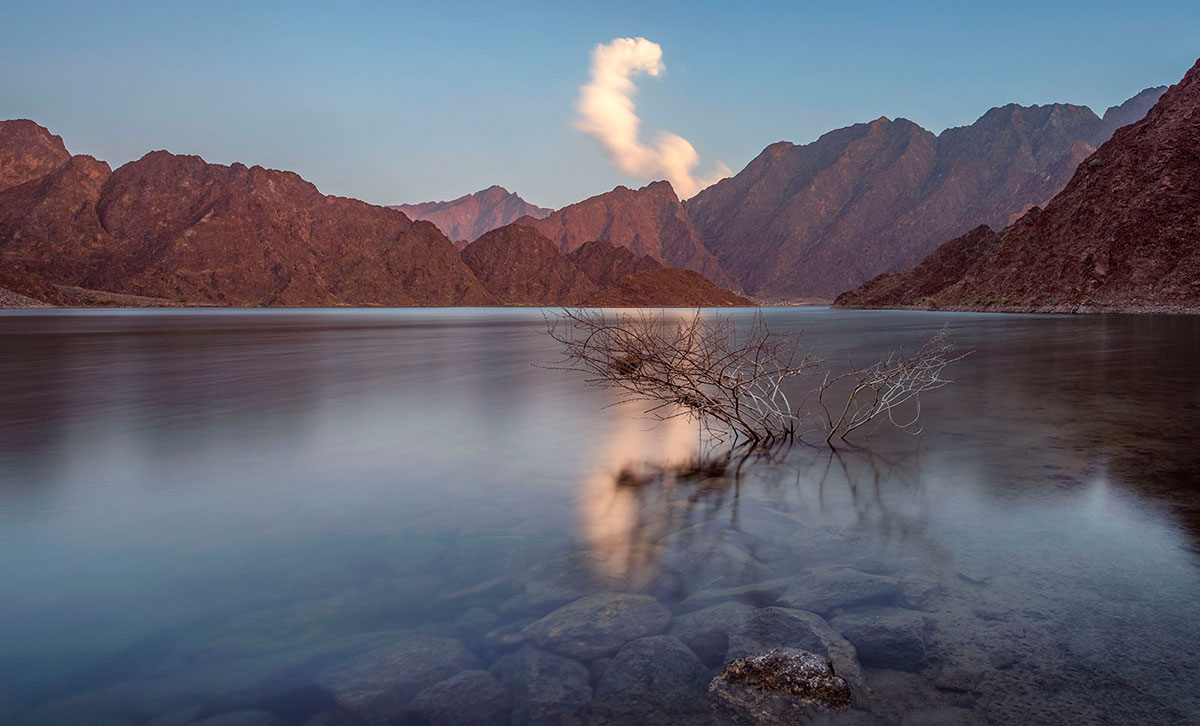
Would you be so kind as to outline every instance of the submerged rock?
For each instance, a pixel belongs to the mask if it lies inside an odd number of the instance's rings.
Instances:
[[[505,726],[509,721],[510,695],[507,689],[486,670],[470,670],[459,673],[424,690],[413,699],[410,705],[411,716],[406,720],[429,726]]]
[[[315,715],[304,722],[304,726],[364,726],[365,722],[354,713],[344,709],[332,709]]]
[[[836,610],[871,604],[889,605],[898,601],[904,593],[901,582],[898,578],[871,574],[847,567],[837,568],[814,567],[804,570],[778,600],[778,604],[791,608],[809,611],[824,615]]]
[[[660,566],[664,576],[670,580],[686,583],[702,582],[719,587],[736,587],[768,579],[770,570],[755,557],[751,548],[738,533],[726,530],[712,533],[704,526],[698,525],[677,532],[666,538]]]
[[[498,659],[491,669],[492,674],[508,688],[512,697],[512,723],[539,725],[561,724],[568,725],[584,723],[583,711],[592,697],[589,669],[579,662],[561,655],[546,652],[527,645]]]
[[[280,726],[281,722],[270,712],[255,710],[241,710],[228,712],[198,721],[192,722],[192,726]]]
[[[779,599],[779,605],[822,614],[864,605],[893,605],[905,592],[898,578],[872,574],[850,568],[810,568],[803,571]]]
[[[370,724],[387,724],[405,714],[410,700],[422,690],[461,671],[479,667],[478,660],[458,640],[420,635],[413,635],[353,658],[323,673],[319,678],[319,684],[331,692],[340,705],[360,715]]]
[[[864,666],[910,671],[918,671],[928,663],[926,638],[929,628],[929,621],[925,615],[915,611],[893,608],[876,608],[842,615],[832,619],[830,624],[855,646],[860,661]]]
[[[828,658],[851,686],[860,691],[865,691],[865,682],[854,646],[817,614],[800,610],[778,607],[771,607],[752,611],[729,631],[729,641],[726,656],[727,661],[778,648],[803,649]]]
[[[750,618],[755,609],[749,605],[738,602],[726,602],[677,616],[673,621],[669,633],[677,637],[697,654],[703,662],[718,668],[727,661],[726,654],[729,648],[729,632]]]
[[[480,640],[486,649],[504,650],[516,648],[525,643],[527,638],[523,631],[524,624],[518,623],[501,626],[486,633]]]
[[[852,695],[848,682],[837,673],[829,659],[801,649],[783,648],[752,656],[739,658],[729,663],[708,687],[708,696],[713,709],[721,716],[740,724],[768,724],[782,726],[807,722],[815,713],[845,710],[851,705]]]
[[[673,723],[683,719],[703,716],[706,710],[702,701],[707,671],[694,652],[676,637],[665,635],[636,639],[621,648],[606,669],[597,686],[594,707],[596,713],[619,724],[640,723]]]
[[[794,583],[791,577],[762,581],[735,587],[702,589],[689,596],[679,604],[679,608],[686,611],[707,607],[729,601],[735,601],[757,606],[764,606],[772,604]]]
[[[526,626],[522,633],[542,648],[586,661],[613,654],[624,644],[635,639],[661,633],[667,629],[672,617],[668,609],[650,596],[615,593],[604,593],[585,597],[560,608]]]
[[[487,633],[496,628],[500,621],[500,617],[490,610],[478,607],[473,607],[466,611],[455,620],[455,629],[458,635],[469,640],[479,640]]]

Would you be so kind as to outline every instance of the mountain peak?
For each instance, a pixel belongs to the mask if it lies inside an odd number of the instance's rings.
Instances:
[[[33,121],[25,118],[0,122],[0,191],[40,178],[66,163],[71,156],[61,138]]]
[[[390,207],[404,213],[415,221],[421,220],[432,222],[445,234],[453,240],[463,242],[472,241],[493,230],[512,223],[526,216],[536,219],[545,218],[552,210],[530,204],[514,193],[499,185],[492,185],[482,190],[447,201],[394,205]]]
[[[841,305],[860,307],[896,307],[931,298],[938,307],[1040,312],[1115,311],[1176,311],[1200,309],[1200,290],[1195,283],[1200,265],[1200,220],[1195,211],[1200,205],[1200,127],[1195,120],[1200,112],[1200,60],[1179,82],[1164,93],[1142,119],[1120,128],[1076,168],[1068,184],[1041,209],[1034,207],[1001,233],[983,227],[945,243],[918,265],[893,275],[882,275],[838,299]],[[1134,108],[1159,94],[1156,88],[1132,98]]]
[[[669,182],[659,180],[635,190],[622,186],[560,209],[541,220],[527,219],[520,222],[534,227],[553,241],[565,252],[571,253],[589,241],[601,240],[629,249],[636,256],[651,256],[669,266],[695,270],[720,285],[732,285],[728,276],[705,246]]]

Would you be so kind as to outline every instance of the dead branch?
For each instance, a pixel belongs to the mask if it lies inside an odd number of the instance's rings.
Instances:
[[[949,383],[940,376],[945,367],[963,356],[953,357],[948,331],[942,330],[910,357],[896,352],[871,367],[834,374],[825,371],[826,363],[803,349],[800,335],[771,333],[760,311],[741,330],[728,315],[704,315],[698,310],[683,316],[659,312],[609,314],[602,310],[568,309],[546,317],[546,333],[563,346],[563,357],[547,367],[582,372],[590,384],[616,389],[622,393],[618,402],[637,401],[645,404],[644,414],[660,420],[686,416],[697,421],[702,430],[720,441],[730,434],[736,440],[756,446],[819,430],[827,442],[844,438],[882,416],[904,430],[919,431],[919,394]],[[813,410],[793,407],[786,390],[791,379],[818,378],[805,400],[817,402]],[[907,420],[895,420],[901,408],[911,403],[917,406]]]

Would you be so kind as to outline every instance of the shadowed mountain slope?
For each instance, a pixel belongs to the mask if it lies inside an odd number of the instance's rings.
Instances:
[[[566,253],[573,252],[587,242],[600,240],[628,249],[638,256],[649,255],[668,266],[693,270],[726,287],[733,282],[705,246],[670,184],[659,180],[635,191],[620,185],[611,191],[562,208],[541,220],[526,218],[519,222],[533,227],[553,241]]]
[[[1200,310],[1200,60],[1177,85],[1171,87],[1142,120],[1120,129],[1080,165],[1069,182],[1043,209],[1033,208],[1002,233],[982,227],[945,244],[921,263],[898,274],[878,276],[857,290],[839,296],[836,304],[847,307],[892,307],[918,304],[945,308],[1020,311],[1165,311]]]
[[[1085,107],[1065,104],[1025,107],[1014,104],[992,109],[970,126],[947,129],[937,136],[908,120],[882,118],[827,133],[814,142],[800,146],[785,142],[771,145],[735,176],[721,181],[684,203],[705,244],[747,292],[771,298],[830,297],[878,274],[900,269],[923,258],[944,240],[983,224],[1002,228],[1035,204],[1043,204],[1067,183],[1079,162],[1110,134],[1115,123],[1141,116],[1161,92],[1150,88],[1100,117]]]
[[[526,216],[536,219],[547,217],[553,210],[529,204],[518,195],[495,185],[483,190],[448,201],[394,205],[390,208],[402,211],[413,221],[430,221],[454,242],[469,242],[492,230],[506,225]]]

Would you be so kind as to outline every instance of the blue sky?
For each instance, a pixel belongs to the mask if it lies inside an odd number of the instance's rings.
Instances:
[[[117,166],[155,148],[296,171],[327,192],[382,203],[448,199],[498,182],[539,205],[560,206],[623,184],[641,185],[613,168],[600,145],[571,126],[578,88],[587,81],[591,47],[616,37],[643,36],[662,45],[666,74],[639,80],[638,110],[645,139],[668,130],[688,139],[700,154],[702,171],[720,160],[736,171],[774,140],[809,142],[827,130],[882,116],[908,118],[932,130],[968,124],[993,105],[1058,102],[1086,104],[1099,112],[1146,87],[1175,82],[1200,54],[1200,6],[1193,2],[1029,3],[765,2],[741,9],[728,2],[483,3],[3,2],[0,46],[0,118],[32,118],[62,136],[73,153],[90,153]]]

